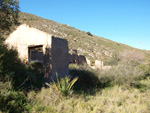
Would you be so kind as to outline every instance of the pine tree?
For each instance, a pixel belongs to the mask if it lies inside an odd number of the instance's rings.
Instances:
[[[19,5],[19,1],[17,0],[0,0],[0,32],[2,33],[6,31],[4,30],[9,30],[9,29],[13,24],[17,24],[18,22]]]
[[[4,42],[3,34],[10,29],[11,26],[15,24],[15,26],[18,22],[19,5],[19,4],[18,0],[0,0],[0,75],[1,81],[4,72],[9,71],[11,66],[10,65],[14,63],[16,59],[15,56],[16,58],[16,53],[11,50],[8,50],[6,46],[3,42]]]

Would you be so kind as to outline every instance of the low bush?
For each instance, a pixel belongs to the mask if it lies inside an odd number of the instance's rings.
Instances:
[[[57,91],[54,85],[50,84],[48,88],[43,87],[38,93],[34,91],[30,91],[28,94],[28,97],[31,102],[32,107],[31,110],[31,111],[35,113],[38,112],[49,112],[56,113],[56,109],[57,111],[56,106],[63,101],[61,100],[65,98],[62,98],[61,93]]]
[[[44,76],[43,69],[44,71],[43,66],[40,62],[33,62],[32,63],[31,62],[27,68],[27,69],[26,73],[29,78],[29,79],[26,83],[29,87],[33,89],[34,88],[35,89],[39,89],[43,86],[44,82]]]
[[[100,88],[104,88],[109,86],[109,81],[103,82],[103,84],[100,80],[98,75],[99,71],[91,69],[91,68],[87,66],[89,65],[83,65],[79,66],[71,65],[70,68],[71,66],[70,70],[70,74],[73,78],[75,77],[79,77],[78,81],[74,84],[74,88],[73,88],[75,91],[80,93],[80,92],[82,93],[91,94],[95,93],[96,90]]]
[[[76,77],[78,75],[79,79],[74,85],[74,90],[83,92],[81,91],[87,90],[87,93],[88,91],[90,95],[86,95],[85,93],[74,93],[73,95],[66,97],[68,98],[64,98],[62,97],[60,92],[58,92],[54,86],[54,84],[50,84],[50,87],[46,88],[42,88],[38,93],[34,91],[28,93],[28,97],[32,103],[32,112],[46,112],[57,113],[84,112],[94,112],[92,113],[99,112],[109,113],[113,112],[117,113],[124,112],[149,112],[149,91],[150,93],[149,87],[150,79],[148,79],[140,80],[145,77],[144,72],[145,72],[141,67],[137,66],[136,66],[131,63],[132,64],[119,64],[111,69],[109,70],[94,70],[90,69],[87,65],[80,66],[74,65],[70,65],[70,72],[72,75],[72,77]],[[96,91],[93,95],[92,90],[96,90]],[[139,85],[134,83],[139,82]],[[136,87],[130,87],[134,85],[135,86],[136,84]]]
[[[17,113],[25,112],[29,111],[30,107],[30,104],[28,102],[27,97],[24,97],[26,96],[22,93],[20,93],[18,92],[13,90],[11,82],[4,82],[6,83],[0,82],[0,111],[4,112]]]
[[[140,70],[144,72],[145,77],[150,77],[150,64],[141,64],[137,66]]]
[[[98,78],[95,73],[94,73],[88,69],[85,69],[88,67],[82,66],[78,67],[77,67],[70,69],[70,73],[72,77],[74,77],[78,76],[79,78],[77,82],[75,83],[74,88],[76,90],[81,90],[81,89],[85,90],[92,87],[97,87],[97,86],[99,82]]]
[[[92,95],[84,95],[82,94],[78,95],[74,95],[68,98],[63,98],[59,97],[58,93],[55,89],[52,89],[52,87],[45,89],[44,87],[39,93],[35,93],[31,92],[28,96],[30,96],[31,99],[32,97],[33,104],[32,108],[32,112],[36,113],[37,112],[56,113],[102,113],[125,113],[127,112],[136,113],[140,112],[139,113],[143,112],[148,113],[150,112],[149,105],[149,91],[142,93],[137,89],[133,88],[125,88],[116,85],[116,86],[109,88],[107,88],[97,92],[96,94]]]
[[[90,36],[94,36],[89,32],[85,33]]]
[[[113,66],[118,64],[119,60],[120,59],[111,58],[111,59],[104,61],[104,65],[108,65]]]
[[[18,57],[18,54],[16,50],[12,49],[10,49],[8,50],[6,45],[4,45],[2,40],[0,38],[0,80],[4,82],[9,81],[7,80],[12,80],[12,84],[15,89],[21,88],[26,89],[37,88],[41,88],[43,84],[43,80],[42,71],[43,73],[42,65],[37,63],[30,64],[29,66],[24,65]]]
[[[120,59],[117,54],[114,54],[113,57],[112,57],[109,59],[104,60],[104,65],[110,65],[111,66],[118,65],[118,64],[120,61]]]
[[[99,72],[100,73],[99,76],[101,82],[108,82],[108,80],[111,84],[112,85],[120,85],[129,86],[137,83],[137,81],[143,78],[144,78],[145,74],[144,76],[144,71],[139,69],[138,67],[133,65],[134,64],[126,63],[121,63],[123,64],[118,64],[118,65],[111,68],[111,69]]]
[[[94,70],[85,65],[83,66],[75,67],[77,66],[71,66],[70,70],[70,74],[74,76],[79,76],[79,80],[75,83],[74,88],[77,91],[89,91],[90,89],[103,88],[112,86],[116,85],[128,87],[132,86],[136,87],[140,85],[139,80],[145,79],[146,77],[150,75],[150,66],[148,65],[140,65],[136,63],[130,62],[132,63],[119,63],[118,65],[114,66],[112,66],[112,68],[108,70]]]

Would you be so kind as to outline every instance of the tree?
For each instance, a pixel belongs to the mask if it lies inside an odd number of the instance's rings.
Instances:
[[[87,35],[92,36],[94,36],[89,32],[87,32]]]
[[[2,33],[6,31],[4,30],[9,30],[10,28],[13,24],[17,24],[18,22],[19,5],[19,1],[17,0],[0,0],[0,32]]]
[[[11,51],[7,51],[7,47],[3,44],[4,39],[3,37],[3,33],[5,33],[5,31],[10,29],[10,28],[13,24],[17,24],[18,23],[18,19],[19,5],[19,1],[17,0],[0,0],[0,73],[3,66],[1,65],[4,63],[1,63],[6,61],[5,59],[7,58],[3,59],[3,57],[7,54],[5,53],[9,53]]]
[[[6,45],[3,44],[4,40],[3,36],[6,31],[10,30],[10,28],[12,25],[16,25],[18,22],[19,3],[18,0],[0,0],[0,77],[2,80],[2,76],[6,75],[7,72],[12,72],[13,69],[14,71],[13,67],[16,67],[14,65],[18,59],[17,60],[17,55],[16,51],[12,50],[8,50]]]
[[[3,37],[3,33],[5,33],[5,31],[10,29],[10,28],[13,24],[17,24],[18,22],[19,5],[19,1],[17,0],[0,0],[0,65],[2,65],[3,60],[2,62],[3,55],[4,57],[7,52],[9,53],[9,51],[7,51],[7,47],[3,44],[4,39]],[[0,70],[1,68],[3,66],[0,66]]]

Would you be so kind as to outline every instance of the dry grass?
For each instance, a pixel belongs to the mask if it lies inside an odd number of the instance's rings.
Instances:
[[[66,97],[62,97],[60,93],[56,91],[56,90],[52,84],[51,87],[47,88],[42,88],[42,89],[39,93],[31,92],[28,95],[28,96],[33,104],[32,109],[31,111],[35,113],[37,112],[41,112],[58,113],[146,113],[150,112],[150,94],[149,96],[150,90],[150,80],[148,76],[147,79],[142,79],[142,80],[132,77],[128,77],[131,76],[135,76],[139,77],[140,75],[136,69],[130,65],[129,67],[125,66],[119,66],[114,68],[114,72],[116,74],[119,76],[119,74],[124,74],[122,73],[126,74],[121,76],[117,80],[117,77],[112,79],[111,77],[109,78],[113,83],[113,85],[106,87],[96,89],[95,87],[92,88],[97,90],[94,94],[90,93],[84,94],[86,93],[74,93],[73,95]],[[126,84],[130,84],[130,82],[136,80],[138,81],[138,82],[137,86],[132,86],[128,85],[126,88]],[[128,80],[129,82],[122,83],[123,81],[122,79],[126,79],[128,78],[131,80]],[[110,71],[109,75],[104,79],[108,79],[108,77],[113,71]],[[81,67],[75,67],[80,69],[84,67],[85,66]],[[120,84],[119,80],[122,80]],[[141,76],[143,76],[142,73]],[[99,76],[101,75],[96,75]],[[115,81],[118,80],[117,82]]]
[[[150,96],[149,95],[150,91],[148,90],[145,92],[141,92],[137,89],[133,88],[127,89],[125,89],[120,86],[117,86],[117,85],[111,88],[105,89],[97,92],[96,95],[90,96],[91,95],[86,96],[82,95],[75,95],[72,97],[64,98],[60,98],[52,88],[45,89],[41,89],[43,90],[35,96],[34,101],[38,102],[33,106],[32,112],[42,112],[69,113],[115,113],[140,113],[144,113],[150,112],[150,99],[149,101]]]

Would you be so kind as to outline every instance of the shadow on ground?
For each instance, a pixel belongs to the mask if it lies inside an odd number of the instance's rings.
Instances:
[[[82,69],[78,69],[74,68],[75,69],[70,69],[70,74],[72,78],[77,77],[78,75],[79,79],[77,81],[74,85],[73,90],[74,88],[75,93],[82,93],[92,95],[96,93],[98,89],[99,90],[104,89],[104,88],[112,86],[110,85],[110,81],[108,81],[102,82],[97,75],[97,74],[91,71]]]

